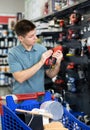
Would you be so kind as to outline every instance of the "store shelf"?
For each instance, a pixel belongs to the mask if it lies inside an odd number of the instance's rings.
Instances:
[[[46,90],[51,88],[52,89],[56,90],[54,91],[60,93],[62,89],[65,89],[66,93],[66,97],[68,92],[68,99],[70,100],[66,100],[70,103],[72,103],[76,106],[78,106],[78,110],[84,111],[85,113],[90,114],[89,107],[87,107],[87,109],[84,108],[87,106],[90,106],[90,97],[88,93],[88,91],[84,91],[87,96],[87,102],[83,104],[82,109],[81,107],[76,101],[75,103],[73,98],[72,100],[72,98],[75,94],[76,96],[81,94],[81,97],[79,98],[75,99],[77,100],[78,99],[78,102],[84,102],[84,99],[83,100],[82,97],[84,98],[84,95],[82,92],[85,87],[84,88],[85,84],[90,93],[90,89],[88,89],[90,82],[88,77],[89,77],[90,70],[88,70],[88,66],[90,63],[90,52],[89,54],[88,49],[86,50],[84,50],[83,56],[81,56],[83,45],[87,44],[84,40],[85,38],[87,42],[88,37],[90,37],[90,0],[84,0],[82,1],[77,3],[71,6],[66,7],[62,9],[61,10],[50,14],[33,20],[36,24],[38,35],[38,37],[41,37],[42,43],[43,45],[47,47],[47,49],[51,47],[54,47],[59,44],[63,46],[63,55],[65,52],[63,63],[62,61],[60,71],[57,77],[62,78],[57,80],[64,80],[64,84],[58,84],[50,82],[49,84],[48,79],[47,77],[46,82]],[[72,25],[69,21],[70,20],[70,16],[74,10],[77,10],[81,17],[80,22],[77,24]],[[75,87],[76,90],[74,91],[69,89],[70,85],[68,85],[70,82],[69,78],[70,78],[74,79]],[[78,38],[71,37],[73,38],[69,39],[68,37],[69,33],[68,31],[70,30],[74,31],[76,32],[72,34],[78,34]],[[60,22],[61,19],[63,19],[65,23],[65,26],[62,27],[62,29],[61,31],[60,25],[56,28],[58,20]],[[74,62],[75,68],[71,70],[67,70],[67,66],[72,62],[73,64]],[[85,74],[84,75],[84,77],[83,77],[78,74],[79,72],[79,65],[81,69],[81,73]],[[70,51],[73,51],[74,49],[74,55],[67,55],[70,54]],[[64,38],[60,39],[62,37],[60,37],[62,33],[64,33],[66,34],[61,36],[63,37],[64,35]],[[84,79],[80,79],[81,78],[82,78]],[[83,16],[83,20],[82,18]],[[57,23],[56,21],[57,19]],[[38,28],[39,26],[39,30]]]
[[[52,13],[48,15],[41,17],[40,17],[36,19],[33,19],[31,20],[35,22],[40,21],[47,21],[53,19],[54,17],[58,18],[62,17],[61,18],[66,16],[64,15],[68,15],[72,12],[74,12],[72,11],[77,9],[78,10],[83,10],[83,8],[86,8],[90,6],[90,1],[88,0],[84,0],[82,1],[77,3],[71,6],[66,7],[62,9],[61,10],[54,13]]]
[[[0,29],[0,86],[6,86],[11,84],[12,82],[12,77],[8,75],[10,75],[8,61],[8,53],[10,48],[16,45],[17,45],[17,38],[13,31],[14,30],[9,30],[8,27],[8,25],[5,25],[3,23]]]

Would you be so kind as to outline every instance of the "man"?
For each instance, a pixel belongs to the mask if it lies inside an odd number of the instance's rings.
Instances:
[[[17,94],[20,93],[27,93],[40,92],[44,92],[44,72],[46,71],[47,76],[51,78],[58,74],[60,67],[60,63],[62,59],[62,52],[58,50],[53,55],[53,51],[52,50],[48,50],[43,46],[39,44],[36,43],[37,38],[36,33],[35,26],[31,21],[23,19],[23,20],[17,22],[17,23],[15,26],[15,31],[17,35],[18,39],[20,42],[20,44],[19,45],[14,47],[10,49],[8,56],[8,62],[10,67],[10,71],[12,74],[15,80],[14,84],[13,85],[13,93]],[[45,70],[44,66],[46,59],[50,57],[51,55],[57,59],[56,62],[54,69],[49,69]]]

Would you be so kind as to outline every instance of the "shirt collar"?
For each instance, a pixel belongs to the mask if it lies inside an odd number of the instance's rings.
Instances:
[[[37,51],[37,47],[36,44],[32,47],[31,51]],[[20,47],[23,52],[27,51],[21,43],[20,46]]]

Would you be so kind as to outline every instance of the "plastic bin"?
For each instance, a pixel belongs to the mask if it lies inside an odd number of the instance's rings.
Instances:
[[[29,110],[30,109],[34,108],[32,101],[32,98],[31,101],[30,99],[31,103],[29,101],[29,105],[28,103],[28,101],[25,102],[27,103],[23,102],[19,104],[17,104],[13,101],[12,107],[7,104],[7,106],[4,105],[3,108],[2,123],[2,130],[33,130],[25,124],[16,114],[14,110],[19,107],[20,108],[22,109],[22,106],[26,105],[24,106],[26,107],[28,104],[29,106]],[[62,122],[65,127],[69,129],[67,130],[90,130],[90,127],[86,125],[74,117],[71,113],[66,110],[66,108],[64,108],[64,113],[62,119],[59,121]],[[43,101],[52,100],[52,98],[50,93],[46,93],[44,97]],[[34,106],[38,108],[38,106],[43,102],[40,102],[36,100],[35,100],[34,104],[36,101],[36,106]],[[11,100],[7,101],[9,102],[10,101],[11,103]],[[23,103],[23,105],[21,104]]]

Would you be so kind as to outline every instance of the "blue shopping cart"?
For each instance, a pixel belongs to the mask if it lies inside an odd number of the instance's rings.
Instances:
[[[3,105],[3,113],[1,118],[2,126],[2,130],[32,130],[29,126],[18,117],[15,110],[16,108],[28,110],[32,110],[34,108],[39,108],[42,102],[50,100],[52,100],[52,96],[50,92],[46,92],[43,99],[41,100],[43,101],[39,101],[36,99],[32,99],[17,103],[14,101],[12,96],[7,96],[6,101],[6,105]],[[64,112],[62,118],[60,120],[66,129],[67,127],[68,129],[69,130],[90,130],[90,127],[85,124],[84,123],[80,121],[74,116],[63,107]]]

